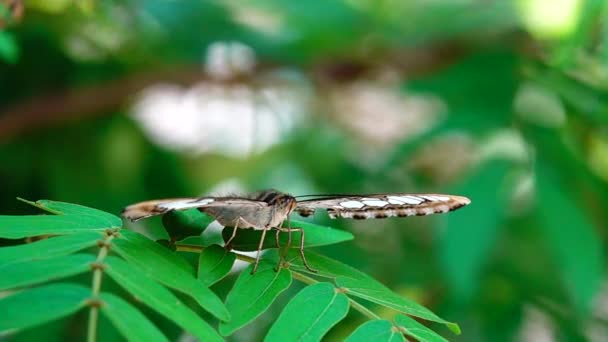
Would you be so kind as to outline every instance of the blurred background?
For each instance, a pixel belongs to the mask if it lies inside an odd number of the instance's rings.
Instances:
[[[608,341],[608,285],[605,274],[608,212],[608,4],[599,0],[467,0],[369,1],[192,0],[188,1],[2,0],[0,4],[0,214],[18,214],[30,211],[14,197],[75,202],[118,214],[125,205],[145,199],[252,191],[272,187],[295,194],[340,193],[419,192],[455,193],[472,198],[471,206],[447,215],[366,221],[330,220],[320,212],[314,220],[354,232],[355,241],[321,248],[321,252],[367,272],[391,288],[461,325],[464,333],[457,338],[441,325],[431,325],[441,334],[456,341]],[[292,294],[300,288],[296,284],[266,314],[231,337],[235,341],[260,340]],[[63,340],[86,321],[84,316],[38,328],[48,340]],[[328,340],[341,340],[365,319],[353,312],[329,333]],[[136,226],[159,238],[164,234],[157,219]],[[172,339],[186,338],[176,327],[156,316]],[[213,288],[224,296],[234,277]],[[114,337],[109,323],[101,333]]]

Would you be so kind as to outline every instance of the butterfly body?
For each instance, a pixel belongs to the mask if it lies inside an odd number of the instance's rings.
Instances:
[[[233,205],[210,205],[199,209],[215,218],[221,225],[225,226],[243,228],[252,228],[256,230],[260,230],[269,229],[273,227],[280,227],[294,209],[297,203],[295,197],[289,195],[275,190],[267,190],[250,195],[250,201],[244,201],[240,202],[236,199],[232,200]]]
[[[226,243],[228,249],[238,229],[253,229],[263,231],[258,250],[258,255],[253,271],[256,269],[265,236],[268,230],[275,229],[277,246],[279,247],[278,233],[289,232],[288,249],[291,242],[291,232],[296,231],[301,233],[300,253],[306,267],[313,271],[306,262],[303,251],[304,231],[300,228],[290,228],[289,219],[291,213],[295,212],[304,217],[313,215],[317,209],[326,209],[331,219],[340,218],[364,219],[394,217],[421,216],[452,211],[470,204],[470,199],[461,196],[437,194],[390,194],[350,195],[310,195],[295,197],[279,191],[270,189],[244,196],[208,197],[156,200],[137,203],[126,207],[121,215],[133,221],[171,211],[195,208],[215,218],[221,225],[235,228],[231,237]],[[281,227],[284,220],[288,223],[286,228]]]

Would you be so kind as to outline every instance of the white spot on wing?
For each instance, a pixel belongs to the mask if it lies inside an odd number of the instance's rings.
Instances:
[[[391,196],[388,197],[388,202],[391,204],[401,205],[406,204],[406,202],[398,200]]]
[[[422,195],[424,196],[419,196],[430,201],[437,201],[444,202],[449,200],[449,197],[444,196],[426,195]]]
[[[425,200],[415,196],[388,196],[389,200],[400,201],[404,203],[402,204],[412,204],[416,205],[419,204]]]
[[[372,206],[381,207],[385,206],[389,204],[388,202],[381,200],[373,199],[367,200],[367,199],[362,201],[365,205]]]
[[[358,201],[350,200],[352,201],[348,201],[342,202],[339,204],[344,208],[355,209],[359,209],[363,207],[364,205],[364,204]]]

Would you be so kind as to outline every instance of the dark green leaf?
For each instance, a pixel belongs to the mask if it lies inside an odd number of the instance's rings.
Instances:
[[[167,289],[149,277],[137,268],[130,265],[121,259],[116,257],[108,256],[105,260],[107,267],[104,271],[120,285],[142,302],[151,308],[183,328],[201,341],[222,341],[222,339],[212,327],[184,304]]]
[[[22,291],[7,297],[0,299],[0,311],[2,314],[2,319],[0,319],[0,331],[25,328],[57,319],[74,313],[86,305],[86,301],[91,292],[89,288],[74,284],[66,284],[57,283]]]
[[[266,262],[262,261],[256,273],[251,275],[252,265],[242,271],[236,282],[227,297],[226,304],[232,317],[230,321],[221,322],[219,329],[221,334],[225,336],[231,335],[235,331],[250,322],[264,312],[281,292],[288,288],[291,283],[291,274],[287,269],[282,269],[278,272],[274,271],[275,264],[271,262]]]
[[[482,267],[487,259],[486,257],[497,238],[506,206],[506,196],[502,196],[495,190],[497,185],[503,184],[510,165],[501,161],[500,163],[490,163],[484,167],[466,183],[454,192],[469,196],[472,200],[472,204],[463,210],[452,213],[444,218],[448,223],[437,240],[438,248],[444,271],[451,284],[451,290],[461,297],[468,298],[475,295]]]
[[[199,282],[194,276],[194,270],[185,260],[175,253],[135,232],[123,230],[118,238],[112,241],[112,250],[119,254],[131,264],[135,265],[140,269],[148,276],[170,287],[192,296],[202,307],[217,317],[224,320],[231,319],[228,311],[220,299],[210,290]]]
[[[349,306],[348,297],[337,290],[332,284],[326,283],[318,283],[305,288],[292,298],[271,328],[265,339],[267,341],[285,341],[289,340],[308,341],[320,341],[329,330],[333,326],[345,317],[348,312]]]
[[[107,219],[108,225],[112,227],[122,227],[122,220],[118,217],[112,214],[96,209],[76,204],[47,200],[39,200],[35,202],[30,201],[19,198],[19,200],[53,214],[60,215],[69,215],[90,216]]]
[[[353,235],[349,232],[307,222],[291,220],[292,228],[301,227],[305,230],[305,247],[310,247],[328,245],[348,241],[353,239]],[[248,229],[240,229],[232,243],[232,248],[241,251],[257,251],[262,232],[258,230]],[[263,248],[276,248],[275,236],[275,231],[273,230],[267,233]],[[291,248],[299,248],[301,236],[299,232],[292,232],[292,239]],[[227,227],[222,232],[225,242],[229,239],[233,232],[233,228]],[[288,233],[281,233],[279,239],[281,247],[286,246],[288,239]]]
[[[109,319],[128,341],[168,341],[161,331],[145,316],[129,303],[118,297],[108,293],[102,293],[100,297],[103,303],[99,310]]]
[[[96,257],[90,254],[75,254],[55,258],[7,264],[0,266],[0,290],[4,290],[17,287],[29,285],[66,277],[89,271],[91,267],[90,264],[94,261]]]
[[[162,222],[169,235],[174,241],[181,240],[189,236],[197,236],[201,234],[209,224],[215,220],[214,218],[195,209],[188,209],[190,210],[178,211],[171,211],[162,216]]]
[[[543,223],[542,227],[547,237],[549,243],[554,253],[567,288],[579,313],[585,315],[591,308],[592,300],[601,286],[604,273],[604,253],[600,239],[593,224],[579,207],[580,202],[578,201],[560,186],[560,182],[555,179],[552,171],[547,168],[539,171],[538,183],[539,205],[539,214]]]
[[[107,219],[101,217],[72,215],[25,215],[21,216],[0,216],[0,238],[15,239],[43,235],[52,235],[69,234],[90,231],[103,231],[109,228],[120,228],[112,225]]]
[[[104,234],[100,232],[82,232],[82,233],[53,237],[25,244],[14,246],[0,248],[0,265],[11,262],[15,262],[56,257],[70,254],[89,247],[95,246]]]
[[[401,342],[405,340],[401,332],[388,321],[386,320],[372,320],[374,321],[369,321],[358,327],[346,340],[348,342],[367,342],[369,341],[380,342],[384,341],[389,342]]]
[[[314,268],[319,269],[317,275],[334,278],[337,286],[344,288],[347,294],[353,295],[376,303],[413,316],[445,324],[451,330],[457,334],[461,332],[457,324],[445,320],[439,317],[428,309],[410,300],[404,298],[398,295],[368,275],[337,261],[315,253],[310,251],[306,251],[306,256],[309,263]],[[288,259],[293,268],[302,272],[310,272],[302,266],[301,260],[297,251],[291,251],[288,256]]]
[[[210,286],[225,277],[230,271],[236,259],[236,255],[222,247],[217,245],[212,245],[202,251],[199,258],[198,271],[198,279],[206,286]]]
[[[409,336],[416,338],[419,342],[447,342],[447,340],[433,331],[410,317],[403,315],[397,315],[395,318],[395,323],[400,327],[404,329],[404,333]]]

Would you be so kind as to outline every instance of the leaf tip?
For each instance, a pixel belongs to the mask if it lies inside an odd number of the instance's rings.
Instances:
[[[30,201],[20,197],[16,197],[17,200],[24,203],[34,206],[36,206],[36,203],[32,201]]]
[[[459,335],[461,334],[461,329],[457,323],[447,322],[446,325],[454,334]]]

